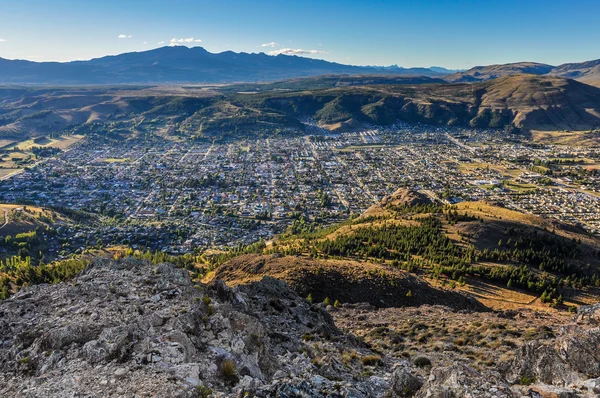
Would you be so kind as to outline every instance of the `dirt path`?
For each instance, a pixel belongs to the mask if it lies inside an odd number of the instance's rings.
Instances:
[[[7,225],[9,220],[8,217],[8,210],[4,209],[4,224],[0,226],[0,229],[2,229]]]

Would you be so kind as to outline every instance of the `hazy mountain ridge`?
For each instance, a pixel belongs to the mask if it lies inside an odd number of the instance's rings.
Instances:
[[[179,83],[223,83],[257,81],[272,81],[300,77],[330,74],[388,74],[442,76],[442,73],[425,68],[374,67],[355,66],[296,56],[281,55],[271,56],[264,53],[237,53],[230,51],[219,53],[211,53],[200,47],[189,48],[180,46],[175,46],[98,58],[87,61],[78,61],[62,63],[54,62],[38,62],[0,59],[0,83],[7,84],[152,84]]]

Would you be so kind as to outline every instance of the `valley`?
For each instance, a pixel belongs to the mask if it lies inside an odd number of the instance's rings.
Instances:
[[[224,143],[190,145],[184,141],[156,137],[149,141],[132,139],[119,145],[101,138],[86,138],[68,151],[61,151],[48,158],[39,158],[19,174],[0,182],[0,202],[29,204],[59,210],[72,209],[99,223],[75,233],[82,243],[69,242],[68,252],[85,250],[84,242],[132,245],[136,248],[167,251],[175,253],[248,245],[260,240],[266,241],[298,224],[319,226],[335,224],[360,214],[400,187],[420,190],[444,203],[462,206],[461,202],[482,201],[497,203],[507,208],[567,223],[595,235],[600,230],[598,207],[600,184],[597,166],[600,162],[600,152],[594,148],[531,145],[517,136],[489,130],[413,126],[404,124],[352,133],[333,133],[309,124],[314,134],[297,137],[268,138]]]
[[[202,1],[31,1],[3,2],[0,29],[0,398],[600,398],[600,60],[598,56],[600,1],[506,1]]]

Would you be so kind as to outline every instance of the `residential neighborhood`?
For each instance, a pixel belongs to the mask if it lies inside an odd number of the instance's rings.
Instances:
[[[554,218],[583,227],[590,233],[600,232],[600,152],[596,149],[524,144],[517,137],[492,130],[478,130],[398,124],[385,128],[380,127],[358,132],[332,133],[313,126],[308,135],[207,144],[162,140],[150,142],[131,140],[117,145],[86,138],[68,151],[38,162],[35,166],[0,182],[0,202],[21,203],[59,209],[65,208],[97,215],[100,223],[80,227],[69,244],[83,249],[86,243],[125,244],[177,253],[187,252],[200,248],[224,248],[269,239],[285,230],[294,220],[302,218],[316,225],[330,225],[360,213],[402,186],[420,190],[449,204],[467,200],[488,200],[512,209]]]

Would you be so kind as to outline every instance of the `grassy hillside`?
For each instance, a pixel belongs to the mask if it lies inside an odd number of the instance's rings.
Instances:
[[[600,296],[600,240],[572,226],[527,215],[483,202],[466,202],[452,206],[431,202],[422,195],[400,191],[394,196],[371,208],[362,215],[341,225],[317,231],[301,221],[294,223],[288,232],[263,249],[265,255],[276,253],[287,257],[257,257],[249,256],[234,258],[217,270],[216,276],[235,284],[269,275],[286,280],[303,294],[310,293],[321,301],[326,295],[332,299],[369,301],[376,305],[404,305],[427,302],[427,297],[436,297],[435,302],[444,303],[443,292],[452,291],[465,292],[492,308],[514,308],[524,306],[567,309],[566,305],[580,304],[595,300]]]
[[[512,75],[523,74],[543,75],[549,73],[554,67],[550,65],[532,62],[518,62],[520,63],[501,64],[482,66],[477,66],[466,71],[452,74],[444,77],[446,81],[455,83],[460,82],[473,82],[484,81]]]
[[[570,63],[564,64],[554,67],[550,65],[528,62],[483,66],[478,66],[465,71],[448,75],[443,78],[447,81],[453,83],[462,82],[479,82],[509,76],[521,74],[555,76],[577,80],[583,83],[595,86],[600,88],[600,60],[593,60],[579,63]]]
[[[551,72],[552,75],[568,78],[575,79],[588,84],[598,87],[600,87],[600,60],[596,60],[579,63],[570,63],[561,65],[555,68]]]

